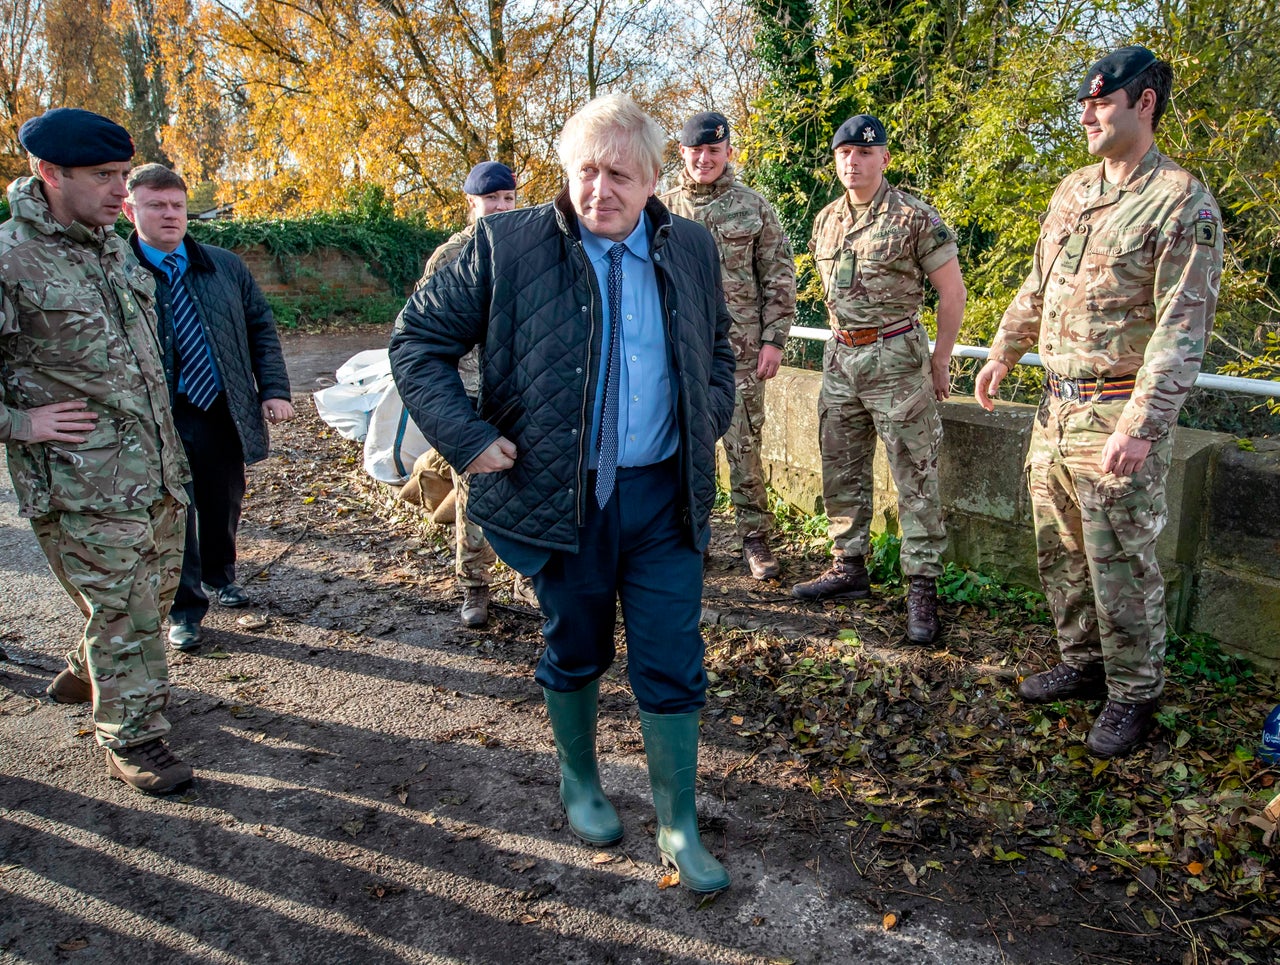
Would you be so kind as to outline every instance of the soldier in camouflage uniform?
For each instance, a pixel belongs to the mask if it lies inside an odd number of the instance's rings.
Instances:
[[[155,332],[154,283],[112,229],[121,208],[133,145],[126,131],[109,120],[86,111],[58,109],[23,124],[20,137],[36,176],[18,179],[7,190],[13,217],[0,227],[0,437],[7,445],[9,467],[23,516],[27,516],[56,576],[87,618],[83,637],[48,691],[57,702],[92,702],[96,738],[105,748],[109,772],[138,789],[161,794],[190,782],[193,769],[170,754],[163,739],[170,728],[162,713],[169,698],[169,685],[162,625],[178,585],[183,551],[187,466],[174,426]]]
[[[1223,247],[1218,207],[1206,187],[1154,148],[1154,132],[1172,88],[1172,69],[1143,47],[1126,47],[1092,66],[1078,92],[1090,153],[1102,161],[1067,176],[1053,195],[1036,248],[1032,271],[1006,313],[974,391],[985,409],[1008,370],[1038,339],[1048,378],[1026,458],[1041,576],[1056,623],[1062,663],[1022,680],[1019,693],[1030,702],[1107,697],[1086,741],[1091,751],[1105,757],[1127,754],[1143,740],[1162,691],[1165,632],[1164,587],[1155,556],[1155,541],[1166,519],[1165,488],[1176,416],[1199,370],[1218,299]]]
[[[497,559],[480,526],[471,521],[467,515],[468,476],[451,468],[441,459],[441,471],[451,473],[455,495],[455,574],[465,594],[459,617],[464,626],[479,627],[487,623],[489,613],[491,568]],[[469,224],[438,247],[429,258],[417,287],[422,288],[434,273],[457,259],[474,235],[476,220],[487,215],[516,208],[516,185],[513,172],[500,162],[487,161],[474,166],[462,188],[467,199]],[[477,345],[459,360],[459,372],[466,392],[474,400],[479,391],[481,346]],[[536,606],[536,597],[521,576],[517,575],[513,592],[519,598]]]
[[[719,113],[705,112],[694,115],[683,127],[679,148],[684,163],[678,187],[659,196],[673,213],[702,223],[715,238],[720,256],[725,299],[734,322],[729,335],[737,363],[734,419],[722,441],[729,466],[731,497],[735,509],[736,531],[742,541],[744,558],[754,578],[762,580],[778,576],[780,568],[767,542],[774,523],[768,507],[761,451],[761,436],[765,412],[765,382],[777,374],[788,334],[795,317],[795,268],[792,247],[771,206],[762,196],[737,181],[731,162],[733,155],[728,120]]]
[[[823,285],[834,339],[826,348],[820,408],[820,438],[824,497],[834,558],[831,568],[813,580],[795,586],[792,593],[800,599],[865,598],[871,594],[865,562],[873,504],[872,462],[877,434],[883,442],[898,493],[902,570],[909,579],[907,637],[913,643],[932,643],[940,633],[936,589],[946,539],[938,480],[938,452],[943,430],[936,403],[949,397],[949,363],[967,299],[954,235],[933,208],[889,184],[882,176],[890,158],[884,128],[876,118],[858,114],[839,127],[832,142],[836,168],[846,193],[818,213],[810,245]],[[926,277],[938,293],[936,346],[931,356],[927,335],[918,322]]]

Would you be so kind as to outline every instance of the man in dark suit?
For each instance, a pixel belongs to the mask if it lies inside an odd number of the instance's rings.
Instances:
[[[638,703],[656,809],[660,855],[693,891],[712,892],[729,886],[729,875],[699,840],[694,794],[699,720],[707,686],[700,629],[702,566],[715,490],[713,453],[733,414],[734,366],[716,244],[705,228],[671,214],[654,196],[666,138],[660,127],[623,94],[595,99],[566,123],[558,148],[569,185],[554,203],[484,217],[461,255],[411,298],[397,322],[390,355],[399,392],[420,429],[452,466],[472,474],[469,510],[505,562],[531,578],[545,616],[545,650],[538,667],[561,769],[561,796],[572,832],[594,846],[620,840],[623,824],[601,788],[595,753],[598,679],[612,663],[617,602],[622,602],[630,681]],[[483,345],[479,399],[470,402],[457,373],[458,359],[475,344]]]
[[[156,278],[160,341],[177,427],[192,468],[193,482],[181,581],[170,616],[169,642],[181,651],[197,647],[210,596],[226,607],[243,607],[251,601],[247,592],[235,581],[236,539],[245,488],[245,466],[266,458],[270,449],[267,424],[293,419],[290,386],[271,310],[242,260],[232,252],[187,238],[187,186],[177,173],[159,164],[146,164],[130,172],[124,212],[136,229],[129,242],[139,260]]]

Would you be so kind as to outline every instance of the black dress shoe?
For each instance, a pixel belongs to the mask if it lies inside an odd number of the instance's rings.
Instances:
[[[170,626],[168,633],[169,643],[177,650],[186,652],[196,649],[202,641],[200,624],[196,623],[175,623]]]
[[[252,602],[251,596],[239,585],[234,582],[224,587],[218,588],[213,588],[206,585],[204,588],[208,596],[224,607],[233,608],[245,607]]]

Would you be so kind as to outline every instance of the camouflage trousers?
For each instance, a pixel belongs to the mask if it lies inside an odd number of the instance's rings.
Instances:
[[[496,555],[484,535],[482,528],[470,519],[466,511],[469,492],[470,474],[453,472],[456,507],[455,542],[455,572],[459,586],[465,587],[479,587],[491,585],[491,569],[496,560]]]
[[[87,618],[80,644],[65,657],[71,672],[92,683],[95,732],[99,744],[119,750],[166,735],[171,727],[162,714],[170,693],[163,627],[179,583],[185,538],[185,506],[168,494],[146,508],[107,514],[53,512],[31,520],[35,533],[55,575]]]
[[[765,383],[760,380],[753,369],[738,373],[733,416],[729,429],[722,439],[729,468],[731,499],[735,512],[735,529],[738,537],[768,536],[773,530],[773,515],[769,511],[761,449],[765,409]]]
[[[1128,477],[1101,471],[1102,450],[1126,404],[1124,400],[1094,403],[1062,401],[1046,397],[1039,408],[1026,463],[1035,529],[1040,577],[1054,618],[1063,662],[1077,668],[1102,661],[1106,672],[1109,697],[1127,702],[1147,701],[1162,694],[1166,622],[1164,586],[1156,558],[1156,540],[1167,519],[1165,491],[1173,444],[1168,436],[1154,444],[1140,471]]]
[[[892,476],[898,491],[899,524],[902,532],[901,563],[905,575],[939,576],[943,568],[941,558],[947,542],[938,481],[938,453],[943,433],[930,378],[930,355],[924,330],[918,326],[906,335],[851,348],[834,341],[827,344],[819,411],[819,424],[824,502],[829,521],[834,556],[868,555],[874,494],[873,463],[877,434],[883,442]]]
[[[443,456],[433,452],[432,469],[452,479],[455,501],[455,572],[459,585],[465,587],[478,587],[491,585],[490,571],[496,559],[496,555],[486,539],[481,527],[471,521],[466,512],[469,489],[469,476],[452,469]]]

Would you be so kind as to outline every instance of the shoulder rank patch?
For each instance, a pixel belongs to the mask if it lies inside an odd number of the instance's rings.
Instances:
[[[1203,209],[1198,213],[1198,217],[1194,225],[1195,244],[1207,246],[1215,246],[1217,242],[1218,228],[1218,223],[1212,212],[1207,209]]]

